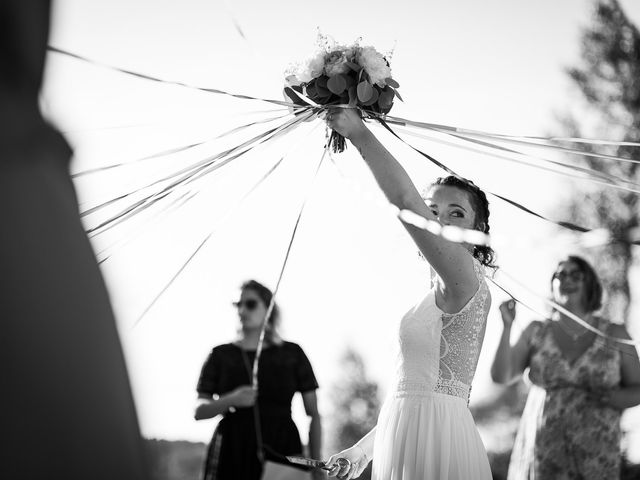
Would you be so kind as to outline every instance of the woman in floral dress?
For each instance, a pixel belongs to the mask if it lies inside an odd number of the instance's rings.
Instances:
[[[509,383],[529,368],[528,378],[532,382],[511,457],[508,480],[539,479],[618,479],[620,475],[620,417],[623,410],[640,403],[640,362],[635,348],[596,334],[557,310],[553,311],[549,319],[530,323],[515,344],[510,346],[510,333],[515,314],[515,302],[511,300],[500,305],[504,328],[492,368],[492,378],[499,383]],[[559,262],[551,281],[554,301],[610,337],[630,339],[625,328],[595,314],[601,307],[602,287],[594,270],[583,258],[570,256]]]

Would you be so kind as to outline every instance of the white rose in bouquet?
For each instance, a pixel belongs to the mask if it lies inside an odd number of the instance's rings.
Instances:
[[[340,74],[346,73],[350,70],[347,64],[347,57],[343,51],[336,51],[328,54],[325,64],[325,74],[330,77]]]
[[[298,69],[295,75],[301,83],[307,83],[323,74],[325,64],[324,53],[319,52],[317,53],[300,64]]]
[[[358,56],[358,62],[364,69],[369,76],[372,84],[376,84],[382,88],[385,84],[385,79],[391,77],[391,70],[384,57],[371,46],[363,47],[362,48]]]

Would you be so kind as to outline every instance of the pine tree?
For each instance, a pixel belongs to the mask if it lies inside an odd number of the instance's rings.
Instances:
[[[593,21],[582,33],[581,59],[579,65],[568,70],[570,77],[579,90],[585,102],[587,114],[579,121],[570,118],[566,122],[570,135],[586,137],[593,135],[623,141],[640,142],[640,33],[637,28],[628,18],[617,0],[597,0]],[[629,241],[638,239],[640,220],[640,207],[637,194],[605,187],[586,190],[580,189],[567,206],[570,218],[593,228],[605,228],[611,232],[613,242],[589,251],[608,294],[603,313],[615,321],[627,321],[630,299],[629,275],[634,259]],[[594,169],[640,183],[640,165],[590,157],[582,157],[581,162]],[[598,151],[638,161],[640,150],[636,147],[622,146]]]

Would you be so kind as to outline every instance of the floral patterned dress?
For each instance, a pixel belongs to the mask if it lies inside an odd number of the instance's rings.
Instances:
[[[532,382],[511,457],[508,476],[508,480],[589,479],[599,480],[618,479],[620,475],[620,421],[621,411],[610,407],[604,407],[588,397],[590,392],[618,387],[620,383],[620,352],[611,342],[599,337],[573,362],[568,361],[556,343],[551,327],[551,321],[537,322],[531,337],[532,353],[529,364],[529,378]],[[597,329],[609,332],[609,322],[599,318]]]

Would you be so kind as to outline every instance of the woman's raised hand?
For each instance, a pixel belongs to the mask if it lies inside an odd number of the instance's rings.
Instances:
[[[511,299],[501,303],[500,307],[499,307],[503,322],[505,326],[511,326],[515,318],[516,314],[516,304],[515,300]]]
[[[367,130],[358,110],[354,108],[333,108],[328,111],[326,118],[328,126],[346,138],[352,140],[357,136]]]

